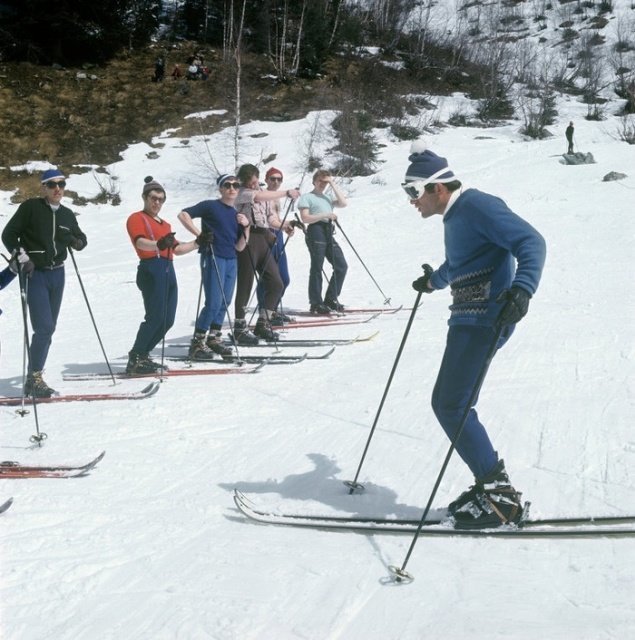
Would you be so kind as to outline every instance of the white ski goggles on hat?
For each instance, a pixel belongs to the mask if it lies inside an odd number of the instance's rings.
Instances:
[[[417,200],[423,195],[426,184],[427,185],[431,183],[427,180],[416,180],[418,181],[406,182],[400,185],[411,200]]]
[[[454,181],[456,178],[449,168],[450,167],[444,167],[427,178],[418,179],[418,180],[407,181],[400,184],[410,199],[415,200],[419,199],[423,195],[425,187],[429,184],[438,183],[445,183]],[[447,173],[451,174],[448,178],[439,179],[440,176]]]

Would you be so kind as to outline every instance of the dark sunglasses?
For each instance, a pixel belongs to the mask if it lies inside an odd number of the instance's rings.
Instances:
[[[240,187],[240,183],[238,182],[224,182],[221,186],[221,188],[226,189],[231,189],[238,190]]]
[[[66,181],[62,180],[63,181],[46,181],[45,186],[49,189],[53,190],[59,187],[60,189],[64,189],[66,186]]]
[[[272,176],[267,179],[271,181],[282,182],[282,177],[274,176]]]

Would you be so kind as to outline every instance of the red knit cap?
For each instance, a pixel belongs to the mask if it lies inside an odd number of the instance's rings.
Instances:
[[[283,174],[281,171],[274,167],[270,167],[267,171],[264,178],[268,179],[272,175],[280,175],[281,178],[283,178]]]

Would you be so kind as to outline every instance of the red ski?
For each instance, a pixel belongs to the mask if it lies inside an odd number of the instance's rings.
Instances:
[[[346,307],[342,312],[333,311],[326,315],[319,315],[306,310],[288,311],[291,316],[309,317],[317,319],[322,318],[339,318],[347,316],[345,315],[364,314],[380,314],[387,315],[394,314],[402,310],[404,310],[403,305],[396,307],[359,308]]]
[[[363,324],[367,323],[381,315],[381,314],[377,312],[364,318],[355,319],[351,319],[347,317],[337,316],[310,316],[314,319],[289,323],[285,323],[282,327],[274,327],[275,330],[316,327],[323,326],[339,326],[353,324]]]
[[[65,402],[88,401],[119,400],[134,400],[147,398],[152,396],[157,392],[160,387],[159,382],[154,381],[139,392],[127,392],[119,393],[115,392],[103,393],[73,394],[66,394],[56,395],[46,398],[36,398],[36,404],[45,404]],[[13,397],[0,397],[0,406],[17,406],[23,404],[28,405],[32,403],[32,398],[28,396],[24,398],[21,396]],[[107,374],[106,378],[111,378]]]
[[[77,477],[82,476],[90,472],[104,457],[105,450],[100,455],[86,464],[77,466],[61,465],[46,465],[42,466],[36,465],[24,465],[17,462],[11,461],[0,462],[0,479],[17,478],[60,478]]]

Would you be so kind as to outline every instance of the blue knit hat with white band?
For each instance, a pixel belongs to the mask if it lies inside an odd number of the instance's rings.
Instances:
[[[235,178],[234,174],[229,174],[225,173],[227,174],[221,174],[217,179],[217,185],[220,189],[221,188],[224,182],[229,179],[234,178]]]
[[[428,149],[424,141],[419,140],[414,142],[411,147],[409,158],[410,164],[407,170],[405,178],[405,182],[411,182],[418,181],[420,189],[427,184],[436,183],[446,183],[457,179],[451,169],[449,169],[447,160]]]

